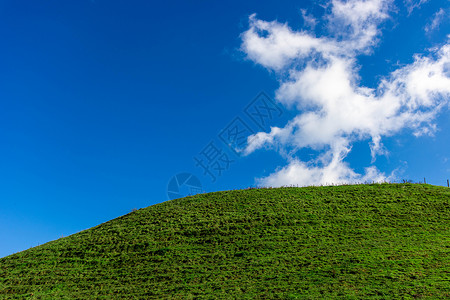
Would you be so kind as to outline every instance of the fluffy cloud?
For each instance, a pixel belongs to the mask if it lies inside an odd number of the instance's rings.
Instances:
[[[302,185],[387,180],[386,176],[373,166],[366,168],[365,174],[356,174],[344,161],[354,141],[369,139],[373,163],[377,155],[386,154],[387,150],[382,143],[382,137],[392,135],[405,128],[410,128],[415,135],[432,134],[436,127],[433,121],[440,109],[447,104],[450,93],[450,44],[431,50],[429,56],[416,55],[412,64],[402,67],[381,80],[376,90],[359,85],[357,56],[363,53],[370,53],[380,35],[379,26],[387,18],[391,1],[381,0],[333,0],[331,12],[326,18],[330,34],[326,37],[316,37],[312,32],[292,30],[287,24],[258,20],[254,14],[250,18],[250,28],[242,34],[242,49],[252,61],[280,74],[280,86],[276,93],[276,99],[287,107],[294,108],[300,112],[282,128],[273,127],[270,132],[260,132],[248,138],[248,145],[244,152],[249,154],[263,147],[274,147],[287,154],[287,166],[280,168],[266,178],[259,179],[260,184],[273,186],[292,185]],[[321,151],[321,155],[313,161],[304,162],[294,155],[299,149],[307,147]]]
[[[392,1],[380,0],[368,0],[364,1],[356,0],[341,1],[339,0],[332,0],[332,13],[328,17],[330,24],[329,29],[339,38],[345,40],[345,43],[340,43],[340,48],[350,52],[352,55],[357,51],[368,51],[376,42],[375,38],[378,33],[378,25],[388,17],[387,11]]]
[[[314,51],[322,53],[326,53],[330,51],[336,51],[332,42],[324,39],[314,37],[303,31],[297,32],[291,30],[287,24],[282,24],[275,21],[269,22],[256,19],[256,14],[250,16],[250,29],[242,34],[242,50],[247,54],[248,58],[265,67],[274,70],[279,71],[296,59],[304,59],[310,56]]]

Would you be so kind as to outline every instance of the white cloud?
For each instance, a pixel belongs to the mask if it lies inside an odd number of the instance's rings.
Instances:
[[[444,105],[449,104],[450,88],[450,78],[448,70],[450,63],[450,44],[445,44],[441,48],[432,50],[429,56],[415,56],[412,64],[402,67],[383,79],[375,90],[359,85],[357,56],[363,53],[370,53],[380,34],[378,27],[382,21],[388,18],[387,10],[392,2],[379,0],[352,0],[346,1],[332,0],[331,14],[327,18],[331,37],[316,37],[313,33],[293,30],[286,24],[258,20],[254,14],[250,18],[250,28],[242,34],[242,49],[252,61],[280,74],[280,86],[276,93],[277,100],[288,107],[296,107],[300,112],[282,128],[273,127],[270,132],[260,132],[248,138],[248,146],[243,153],[249,154],[263,147],[274,147],[287,155],[288,165],[259,181],[258,183],[272,186],[289,185],[301,185],[383,180],[387,177],[373,166],[367,167],[365,175],[357,174],[344,162],[353,141],[369,139],[373,163],[377,155],[389,153],[382,143],[382,137],[392,135],[405,128],[410,128],[416,136],[433,133],[436,127],[433,121],[435,116]],[[295,151],[307,147],[324,152],[315,161],[303,162],[295,156]]]
[[[305,26],[311,29],[315,29],[315,28],[317,24],[317,19],[313,16],[310,13],[309,15],[305,9],[301,9],[300,12],[301,12],[304,23],[304,27]]]
[[[297,159],[291,160],[288,165],[282,168],[265,178],[258,179],[258,184],[265,186],[288,186],[297,185],[301,186],[339,184],[348,183],[378,182],[391,179],[372,166],[366,168],[364,175],[355,173],[343,160],[350,150],[345,140],[341,140],[332,150],[326,152],[316,160],[324,166],[303,162]]]
[[[442,8],[440,8],[433,16],[433,17],[430,23],[426,25],[424,29],[426,32],[430,32],[436,29],[437,29],[444,19],[446,15],[446,11]]]
[[[405,0],[404,2],[409,14],[411,14],[412,13],[414,9],[418,9],[424,4],[430,0]]]
[[[345,40],[345,43],[341,43],[340,47],[344,48],[348,51],[355,50],[365,51],[370,50],[370,47],[376,44],[375,37],[379,34],[377,26],[388,17],[388,9],[391,4],[391,0],[350,0],[346,1],[336,0],[332,0],[332,11],[328,18],[330,22],[329,28],[336,36]]]
[[[329,29],[332,34],[331,38],[317,37],[306,31],[293,31],[287,24],[283,24],[276,21],[269,22],[257,19],[255,14],[250,16],[250,28],[241,35],[242,41],[241,50],[247,54],[248,58],[261,65],[272,70],[279,71],[288,65],[291,66],[292,62],[308,58],[315,54],[319,54],[325,58],[332,56],[348,56],[353,57],[357,54],[368,51],[376,42],[376,36],[380,33],[376,26],[388,17],[387,10],[392,1],[388,0],[368,0],[364,1],[352,0],[347,1],[333,0],[332,14],[328,16]]]
[[[311,55],[312,51],[317,51],[323,53],[333,50],[334,46],[324,39],[314,37],[303,31],[297,32],[291,30],[287,24],[282,24],[275,21],[269,22],[256,19],[256,15],[250,15],[250,29],[245,32],[241,35],[243,41],[241,49],[247,54],[248,58],[262,65],[267,68],[275,70],[281,70],[294,59],[305,58]]]

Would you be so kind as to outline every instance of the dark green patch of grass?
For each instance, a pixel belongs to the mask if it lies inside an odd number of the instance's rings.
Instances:
[[[374,184],[369,185],[296,188],[262,189],[210,193],[170,201],[142,209],[87,230],[5,258],[0,259],[0,298],[71,299],[106,298],[273,298],[310,299],[343,298],[353,299],[370,298],[376,299],[399,298],[450,298],[450,189],[428,185],[410,184]]]

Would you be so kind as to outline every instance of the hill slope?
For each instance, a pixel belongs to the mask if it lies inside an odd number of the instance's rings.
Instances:
[[[426,185],[398,184],[375,184],[370,185],[298,188],[260,189],[209,193],[170,201],[139,210],[87,230],[5,258],[0,259],[0,298],[34,298],[39,299],[72,298],[157,298],[166,297],[185,298],[207,296],[226,298],[280,297],[287,298],[371,297],[380,299],[404,297],[450,298],[450,189]]]

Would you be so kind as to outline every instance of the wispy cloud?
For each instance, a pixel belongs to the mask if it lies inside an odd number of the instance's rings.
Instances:
[[[437,29],[444,19],[447,13],[446,12],[443,8],[440,8],[433,16],[431,22],[424,27],[426,28],[424,28],[426,32],[430,32],[436,29]]]
[[[317,19],[312,15],[308,13],[307,12],[305,9],[301,9],[300,12],[301,12],[304,24],[304,26],[314,30],[317,24]]]
[[[450,64],[450,43],[431,50],[429,55],[416,55],[412,64],[399,68],[381,80],[377,88],[373,89],[359,84],[357,56],[363,53],[369,54],[377,43],[380,36],[379,25],[389,17],[388,11],[392,3],[386,0],[331,0],[331,12],[326,18],[329,36],[316,37],[314,33],[305,30],[295,31],[285,24],[274,21],[269,22],[257,19],[256,15],[250,16],[250,28],[242,34],[242,49],[252,61],[279,74],[280,86],[276,93],[277,100],[288,107],[297,109],[299,113],[282,128],[273,127],[270,132],[260,132],[249,137],[245,153],[249,154],[263,147],[273,147],[286,155],[287,165],[280,168],[266,178],[259,179],[259,184],[275,186],[294,184],[302,185],[384,180],[390,177],[380,172],[375,166],[368,166],[364,174],[356,174],[344,160],[350,151],[352,142],[369,139],[373,162],[377,155],[387,154],[387,150],[382,144],[382,137],[393,135],[408,127],[416,136],[434,133],[436,126],[433,122],[437,113],[447,104],[450,93],[450,78],[448,71]],[[312,161],[303,161],[295,155],[301,148],[309,148],[320,151],[320,155]]]
[[[422,5],[428,2],[430,0],[405,0],[404,2],[409,14],[411,14],[415,9],[419,9]]]

